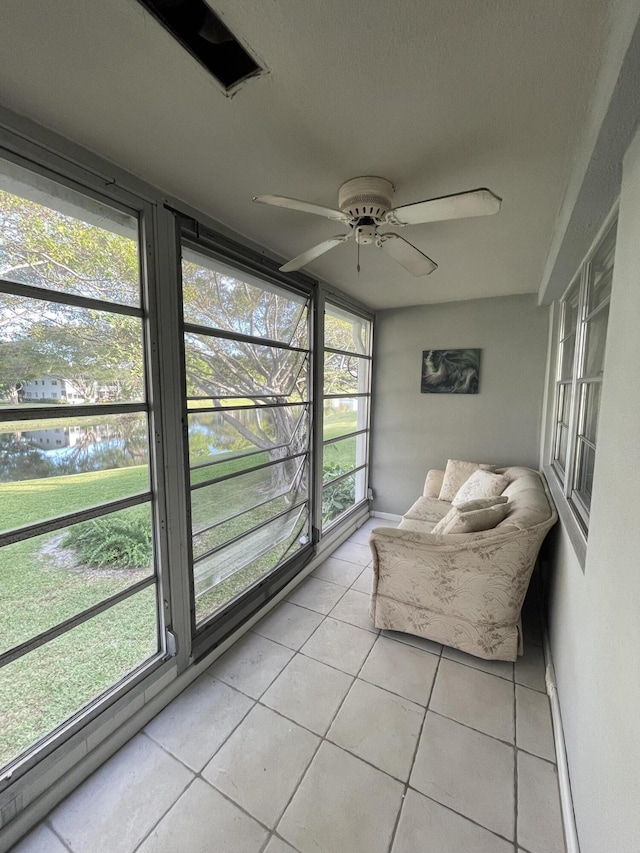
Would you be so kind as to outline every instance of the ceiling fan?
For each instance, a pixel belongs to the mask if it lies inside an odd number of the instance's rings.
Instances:
[[[340,187],[338,197],[338,210],[296,199],[273,195],[259,195],[252,198],[256,202],[316,214],[342,223],[350,228],[349,232],[332,237],[297,256],[279,269],[285,273],[300,269],[334,247],[355,237],[357,246],[375,244],[414,276],[425,276],[437,269],[437,264],[417,248],[395,232],[382,232],[377,229],[384,224],[396,226],[413,225],[460,218],[494,214],[500,210],[501,199],[486,187],[392,208],[394,186],[387,179],[371,176],[364,176],[349,180]]]

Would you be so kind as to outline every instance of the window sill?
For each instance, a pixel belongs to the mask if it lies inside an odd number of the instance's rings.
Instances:
[[[559,518],[567,533],[583,572],[585,571],[587,548],[587,538],[572,508],[564,494],[556,473],[550,465],[545,465],[543,470],[558,512]]]

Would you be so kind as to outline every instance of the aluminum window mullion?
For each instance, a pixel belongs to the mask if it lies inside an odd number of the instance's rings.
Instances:
[[[334,394],[324,394],[323,397],[324,400],[333,399],[340,399],[363,398],[368,398],[371,396],[371,392],[344,392],[346,393]]]
[[[34,406],[27,410],[15,408],[11,409],[0,409],[0,423],[14,421],[68,419],[73,419],[86,416],[90,417],[107,415],[122,414],[149,413],[149,404],[145,401],[137,403],[111,403],[82,405]]]
[[[263,410],[273,408],[304,406],[309,406],[310,400],[305,401],[289,402],[277,402],[265,404],[258,403],[239,406],[215,406],[211,408],[187,408],[187,414],[201,414],[220,413],[249,410]],[[247,399],[247,397],[239,397],[228,396],[224,397],[190,397],[186,400],[195,400],[199,399],[204,400],[237,399]]]
[[[335,348],[324,345],[324,351],[334,354],[343,355],[347,357],[352,357],[370,361],[372,360],[372,356],[370,355],[359,353],[352,351],[348,351]]]
[[[0,279],[0,292],[8,293],[21,297],[85,308],[105,312],[131,316],[142,318],[144,313],[142,308],[128,305],[121,303],[110,302],[91,297],[86,297],[64,291],[41,288],[36,286]]]
[[[0,655],[0,666],[6,665],[49,642],[57,637],[67,633],[74,628],[127,599],[157,582],[155,571],[150,577],[141,580],[129,587],[67,619],[57,625],[18,645]]]
[[[365,435],[369,433],[369,429],[365,428],[360,430],[348,433],[329,439],[323,440],[323,446],[325,446],[348,439],[348,438],[355,437],[359,435]]]
[[[43,534],[52,532],[79,523],[90,520],[151,501],[153,496],[151,491],[147,491],[141,494],[119,499],[90,508],[71,513],[43,522],[39,522],[11,531],[0,533],[0,547],[16,543]]]
[[[249,468],[227,474],[220,477],[199,483],[191,484],[191,491],[198,489],[217,483],[223,482],[232,479],[276,465],[286,461],[292,460],[307,455],[308,449],[299,453],[290,455]],[[268,452],[266,450],[262,452]]]
[[[578,312],[576,320],[575,339],[575,348],[571,381],[571,403],[569,424],[567,440],[566,459],[564,490],[565,497],[570,497],[574,482],[577,423],[580,403],[578,391],[578,383],[577,379],[581,372],[585,356],[584,351],[584,344],[585,328],[584,323],[588,268],[588,264],[584,264],[580,274],[580,282],[578,290]]]
[[[273,348],[295,352],[309,353],[309,348],[296,347],[268,338],[252,336],[238,332],[234,332],[203,326],[196,324],[185,322],[184,327],[185,333],[194,334],[237,342],[260,346],[267,348]]]
[[[359,471],[366,469],[368,467],[368,463],[365,463],[359,466],[358,466],[339,476],[328,481],[322,485],[323,491],[327,488],[351,476]]]

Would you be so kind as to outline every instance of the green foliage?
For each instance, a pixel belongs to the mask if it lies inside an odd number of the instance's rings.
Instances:
[[[348,477],[323,489],[322,512],[323,525],[326,525],[355,503],[355,477]],[[336,464],[324,466],[323,479],[334,479],[348,472]]]
[[[71,527],[61,544],[66,547],[71,547],[88,566],[105,567],[120,569],[141,568],[149,565],[153,555],[151,526],[149,522],[149,513],[146,507],[136,507],[129,510],[105,516]]]

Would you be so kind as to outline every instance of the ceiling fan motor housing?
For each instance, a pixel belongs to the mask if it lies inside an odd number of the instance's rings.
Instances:
[[[371,176],[365,176],[352,179],[344,183],[339,190],[338,202],[340,210],[356,220],[366,217],[370,218],[376,222],[382,222],[387,211],[391,208],[394,188],[391,182],[383,178]]]

